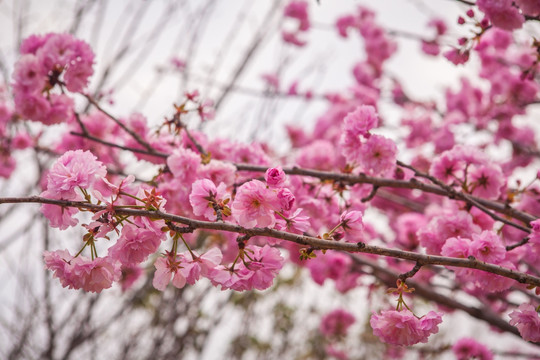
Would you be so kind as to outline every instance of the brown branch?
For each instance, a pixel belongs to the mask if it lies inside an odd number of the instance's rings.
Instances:
[[[512,279],[524,284],[540,286],[540,278],[500,266],[479,261],[473,259],[453,258],[441,256],[420,254],[414,252],[369,245],[362,243],[346,243],[320,239],[315,237],[289,233],[267,228],[247,228],[227,222],[213,222],[197,220],[164,212],[122,208],[115,208],[115,213],[121,215],[140,216],[180,223],[195,228],[224,231],[254,236],[265,236],[288,241],[320,250],[335,250],[353,253],[359,252],[414,261],[421,265],[433,265],[459,267],[480,270]],[[36,196],[31,197],[0,198],[0,204],[7,203],[30,203],[53,204],[66,207],[74,207],[95,212],[109,209],[104,205],[95,205],[80,201],[74,201],[51,199]]]
[[[407,168],[415,172],[415,176],[421,177],[427,179],[436,185],[444,189],[448,194],[449,198],[456,198],[465,201],[470,204],[476,207],[491,217],[495,220],[514,227],[519,229],[525,232],[530,232],[529,229],[518,224],[516,224],[495,214],[490,211],[483,205],[474,199],[468,194],[463,193],[458,191],[452,187],[443,183],[438,179],[428,174],[421,172],[413,167],[409,165],[405,164],[398,160],[396,165]]]
[[[150,154],[154,154],[155,150],[143,139],[137,133],[130,129],[123,123],[111,114],[102,108],[91,96],[87,94],[83,94],[90,103],[94,106],[101,112],[116,123],[120,127],[129,134],[142,146],[147,149]]]
[[[530,234],[530,229],[524,226],[514,223],[495,214],[488,210],[489,209],[498,212],[527,224],[537,219],[536,217],[513,208],[507,204],[489,200],[462,193],[442,183],[429,175],[418,172],[423,177],[430,177],[427,179],[441,184],[433,185],[421,182],[413,178],[409,180],[399,180],[387,178],[380,178],[368,176],[362,173],[357,175],[353,174],[331,172],[299,168],[295,166],[291,168],[283,168],[284,172],[290,175],[296,175],[312,177],[322,180],[330,180],[340,182],[351,185],[354,184],[371,184],[375,187],[379,188],[383,187],[415,189],[425,192],[463,201],[480,209],[496,220]],[[104,145],[138,153],[164,158],[166,158],[170,155],[153,150],[150,152],[145,150],[128,147],[112,143],[87,134],[71,132],[72,135],[86,138]],[[257,165],[243,164],[232,163],[238,171],[266,172],[269,167]],[[406,167],[411,167],[398,161],[398,165]]]
[[[71,130],[70,135],[82,137],[92,141],[97,142],[110,147],[118,148],[123,150],[130,151],[135,153],[139,153],[151,156],[154,156],[164,158],[166,158],[170,155],[154,151],[150,152],[145,150],[125,146],[109,142],[93,136],[89,134],[80,133],[72,131]]]

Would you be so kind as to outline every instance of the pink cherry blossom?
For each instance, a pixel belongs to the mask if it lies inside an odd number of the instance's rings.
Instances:
[[[375,313],[371,316],[370,323],[374,333],[380,340],[388,344],[408,346],[421,342],[426,343],[429,336],[438,332],[438,326],[442,321],[442,313],[438,313],[431,311],[420,319],[416,317],[408,310],[397,311],[395,310],[382,311],[380,315]]]
[[[128,290],[132,288],[135,283],[143,274],[143,270],[140,266],[136,265],[123,265],[121,268],[121,277],[119,281],[121,286],[122,292],[126,292]]]
[[[160,257],[155,261],[154,265],[156,269],[153,279],[153,285],[157,290],[164,291],[172,278],[172,284],[177,288],[183,288],[186,283],[186,279],[183,273],[179,271],[185,261],[184,256],[167,253],[165,257]]]
[[[458,340],[452,347],[452,351],[456,357],[457,360],[467,360],[471,359],[488,360],[493,360],[493,353],[484,345],[478,342],[472,338],[465,337]]]
[[[277,199],[279,203],[281,211],[287,211],[291,210],[294,204],[296,199],[293,193],[287,188],[281,188],[277,193]]]
[[[426,248],[426,252],[429,254],[439,255],[447,239],[458,236],[465,237],[471,236],[472,233],[480,233],[480,228],[475,224],[473,222],[471,215],[465,211],[451,211],[449,208],[448,210],[436,216],[434,216],[426,226],[418,231],[418,237],[421,245]]]
[[[536,16],[540,15],[540,3],[536,0],[515,0],[516,3],[523,12],[524,13],[531,16]]]
[[[328,277],[329,278],[336,281],[346,275],[351,270],[352,262],[351,258],[345,254],[337,252],[330,251],[323,255],[319,255],[315,258],[310,260],[306,265],[308,268],[313,279],[317,284],[322,285]]]
[[[283,171],[281,167],[278,167],[274,168],[270,168],[266,171],[265,176],[265,180],[267,184],[270,188],[281,188],[285,183],[286,179],[286,175],[284,171]]]
[[[525,340],[535,342],[540,342],[540,317],[534,306],[530,304],[521,304],[517,310],[512,311],[509,315],[511,319],[509,323],[513,326],[517,327],[520,334]]]
[[[429,170],[429,174],[435,177],[443,182],[447,184],[454,182],[458,178],[460,177],[464,168],[464,162],[457,158],[454,154],[449,151],[446,151],[434,159]]]
[[[72,284],[77,279],[72,279],[71,267],[71,260],[73,260],[73,256],[69,252],[68,250],[57,250],[52,252],[48,251],[44,251],[43,255],[45,266],[45,268],[53,272],[54,277],[58,278],[63,287],[68,287],[73,288]]]
[[[326,336],[343,336],[347,335],[348,328],[355,322],[355,317],[350,313],[342,309],[337,309],[323,316],[319,329],[322,334]]]
[[[360,160],[361,168],[366,172],[372,175],[380,175],[384,176],[389,174],[395,167],[397,148],[396,144],[392,140],[380,135],[372,135],[367,140],[365,144],[363,144],[360,154]]]
[[[97,179],[106,175],[106,170],[102,163],[89,151],[75,150],[77,151],[68,151],[55,162],[48,173],[47,191],[56,198],[75,199],[77,195],[74,190],[78,188],[89,189]]]
[[[426,225],[426,219],[424,215],[419,213],[405,213],[397,217],[396,221],[390,224],[396,233],[396,242],[403,248],[407,250],[414,250],[419,244],[417,233],[419,229]]]
[[[167,159],[167,164],[169,169],[177,181],[184,183],[193,181],[196,175],[201,163],[200,155],[189,149],[183,148],[177,148]]]
[[[110,288],[113,282],[118,281],[121,276],[120,263],[109,257],[99,257],[93,260],[80,256],[72,260],[71,269],[71,273],[74,279],[76,279],[74,288],[81,288],[88,292],[100,292],[104,289]]]
[[[342,227],[346,233],[355,238],[363,236],[364,229],[364,225],[362,220],[363,216],[362,211],[353,210],[351,211],[346,211],[341,214],[340,218],[340,222]]]
[[[247,277],[250,289],[255,289],[262,290],[266,289],[272,285],[273,279],[277,276],[283,265],[284,259],[277,248],[266,245],[262,248],[257,246],[247,245],[245,250],[251,261],[247,262],[246,263],[244,268],[238,271]]]
[[[109,255],[113,258],[118,260],[124,265],[133,265],[138,264],[146,260],[148,256],[156,252],[160,244],[164,237],[164,235],[158,236],[155,231],[143,228],[130,224],[126,224],[122,229],[121,235],[113,246],[109,248]]]
[[[222,161],[217,160],[213,160],[209,162],[211,163],[201,165],[198,169],[198,178],[205,178],[213,181],[214,184],[218,184],[222,182],[227,186],[230,186],[234,184],[236,173],[236,167],[230,163]]]
[[[22,56],[16,64],[13,76],[15,83],[15,87],[20,91],[27,93],[41,93],[47,82],[47,74],[46,70],[35,55],[27,54]]]
[[[49,225],[54,228],[59,228],[60,230],[64,230],[71,226],[75,226],[78,222],[78,220],[72,217],[80,211],[77,208],[71,207],[63,207],[58,205],[48,204],[42,204],[40,209],[42,213],[49,221]],[[46,198],[56,198],[58,194],[46,191],[39,196]]]
[[[208,276],[212,269],[216,268],[221,263],[223,256],[221,251],[218,247],[213,247],[200,256],[195,252],[190,253],[186,252],[181,255],[185,261],[179,271],[180,271],[185,278],[188,284],[193,285],[202,276]]]
[[[288,219],[284,219],[276,214],[276,224],[275,228],[278,230],[301,234],[307,231],[310,227],[309,217],[301,214],[303,210],[302,208],[298,208],[291,214],[285,212],[283,215]]]
[[[209,271],[208,277],[215,286],[220,285],[222,290],[231,289],[238,291],[251,290],[255,289],[264,290],[271,286],[274,279],[282,268],[284,260],[278,249],[266,245],[262,248],[254,245],[248,245],[245,249],[245,258],[243,262],[237,263],[233,269],[222,266],[218,266]]]
[[[352,112],[348,113],[344,120],[343,130],[350,133],[354,136],[366,136],[370,130],[378,126],[378,116],[376,111],[373,106],[363,105],[358,107]]]
[[[456,237],[448,238],[445,242],[441,250],[441,255],[450,257],[459,258],[467,258],[471,254],[471,250],[470,250],[472,242],[469,238]]]
[[[275,223],[274,211],[278,209],[279,204],[275,193],[266,187],[266,185],[262,182],[255,179],[244,184],[238,188],[235,198],[231,206],[232,214],[239,225],[250,228],[255,227],[273,227]]]
[[[476,4],[480,10],[484,12],[494,26],[496,26],[505,30],[512,30],[521,28],[525,20],[524,16],[520,13],[518,8],[514,7],[511,0],[499,0],[495,1],[491,0],[478,0]]]
[[[59,250],[54,252],[44,251],[45,267],[53,272],[55,277],[59,278],[62,286],[75,289],[82,289],[89,292],[100,292],[104,289],[111,287],[113,282],[119,280],[121,275],[119,263],[108,257],[102,258],[97,258],[93,260],[80,256],[75,258],[66,250]]]
[[[305,31],[309,29],[310,25],[308,10],[309,3],[307,1],[299,0],[295,0],[286,5],[284,9],[284,16],[292,18],[297,19],[299,23],[297,28],[302,31]]]
[[[220,183],[218,187],[210,180],[206,179],[195,180],[192,186],[192,190],[189,199],[191,205],[192,205],[194,215],[203,216],[209,220],[216,220],[216,215],[213,204],[217,205],[224,202],[226,199],[230,199],[230,195],[226,192],[226,187],[224,183]]]
[[[460,49],[453,49],[446,51],[443,55],[450,61],[456,65],[460,65],[466,63],[469,59],[469,55],[470,55],[469,51],[466,50],[464,51]]]
[[[481,197],[489,199],[496,199],[500,196],[502,188],[505,185],[504,176],[501,169],[498,165],[492,164],[488,165],[472,166],[468,172],[470,185],[472,188],[472,194]]]
[[[474,256],[478,260],[497,264],[505,258],[506,254],[506,250],[499,236],[495,232],[491,231],[484,231],[480,234],[472,234],[472,242],[470,245],[470,255]]]
[[[357,23],[357,18],[351,15],[347,15],[345,16],[339,17],[336,22],[336,27],[340,36],[347,38],[348,36],[348,29],[352,27],[355,27]]]

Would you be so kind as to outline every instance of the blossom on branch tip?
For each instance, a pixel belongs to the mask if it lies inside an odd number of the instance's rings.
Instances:
[[[430,335],[438,332],[438,326],[442,321],[442,313],[431,311],[423,317],[418,318],[408,310],[396,311],[398,310],[388,310],[386,311],[381,311],[380,315],[375,313],[371,316],[370,323],[374,333],[383,342],[394,345],[409,346],[421,342],[426,343]]]
[[[53,252],[45,251],[44,254],[45,267],[53,272],[55,277],[59,279],[63,287],[67,287],[73,289],[82,289],[89,292],[100,292],[104,289],[111,287],[113,282],[119,280],[121,275],[119,263],[109,257],[99,257],[93,260],[80,256],[74,258],[67,250],[58,250]]]

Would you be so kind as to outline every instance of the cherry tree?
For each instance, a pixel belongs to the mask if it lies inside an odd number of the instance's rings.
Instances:
[[[202,78],[199,89],[183,89],[176,101],[167,104],[164,117],[150,122],[146,115],[126,107],[113,107],[115,87],[109,73],[130,47],[122,48],[99,76],[93,72],[100,60],[87,39],[75,36],[83,14],[95,5],[91,2],[79,6],[70,32],[37,33],[23,38],[2,93],[0,108],[0,175],[6,190],[0,193],[0,209],[4,228],[15,227],[11,214],[39,204],[37,217],[24,216],[32,222],[41,219],[46,227],[37,233],[45,240],[39,261],[46,270],[45,298],[54,287],[59,294],[86,293],[85,310],[93,308],[99,296],[130,298],[110,319],[119,318],[136,305],[151,302],[157,324],[168,330],[167,316],[182,318],[174,302],[162,303],[168,292],[180,295],[190,313],[167,356],[183,353],[181,342],[193,337],[191,353],[210,351],[206,342],[215,327],[232,322],[220,308],[246,293],[261,299],[247,301],[252,306],[284,288],[333,284],[333,296],[362,293],[362,309],[368,314],[362,326],[352,307],[341,306],[320,315],[312,326],[315,345],[304,351],[270,343],[232,344],[231,356],[241,357],[249,347],[267,355],[349,358],[371,355],[351,335],[363,326],[365,341],[377,343],[372,356],[394,358],[445,354],[460,359],[535,356],[540,339],[540,270],[536,264],[540,255],[540,194],[535,116],[538,96],[540,2],[532,0],[456,2],[460,15],[454,19],[430,18],[423,33],[384,28],[375,12],[364,6],[353,7],[326,24],[315,23],[309,12],[322,4],[302,0],[271,4],[243,58],[214,100],[205,87],[212,79]],[[317,30],[353,48],[361,40],[363,55],[351,69],[342,69],[350,81],[331,92],[304,87],[300,79],[285,84],[281,76],[290,63],[282,60],[276,71],[259,74],[263,92],[236,84],[268,31],[273,30],[284,50],[301,58]],[[388,63],[397,54],[399,37],[412,38],[419,52],[460,68],[474,61],[475,78],[462,78],[457,87],[445,87],[437,99],[419,98],[388,70]],[[254,136],[243,142],[212,128],[212,122],[218,121],[224,101],[244,91],[268,99]],[[285,149],[264,139],[265,114],[289,99],[320,103],[318,114],[310,116],[311,128],[288,123],[280,132],[290,145]],[[104,327],[73,329],[70,341],[55,346],[53,308],[67,306],[47,299],[48,344],[36,351],[40,357],[69,357],[83,340],[104,332]],[[436,336],[460,312],[490,327],[493,340],[501,333],[510,333],[516,348],[505,352],[494,341],[484,342],[451,327],[452,343]],[[179,77],[184,84],[197,75],[187,53],[185,59],[173,55],[156,74]],[[198,309],[218,304],[208,323],[199,329]],[[274,307],[291,328],[304,326],[302,320],[291,321],[293,309]],[[140,344],[127,343],[114,350],[130,357]],[[155,42],[161,28],[155,25],[142,49]],[[16,186],[21,178],[36,176],[28,190]],[[19,338],[21,346],[10,349],[9,356],[23,355],[24,341]],[[156,337],[148,349],[159,349],[164,338]],[[163,19],[171,19],[176,8],[166,8]],[[211,3],[196,9],[203,19]],[[138,331],[160,330],[145,323]],[[258,323],[246,316],[246,330]],[[37,165],[35,175],[27,169],[29,161]],[[22,229],[14,239],[22,240]]]

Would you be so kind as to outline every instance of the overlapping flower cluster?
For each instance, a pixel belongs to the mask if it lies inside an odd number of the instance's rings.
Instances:
[[[452,258],[471,259],[533,274],[540,254],[540,227],[538,220],[531,223],[532,233],[524,242],[525,232],[502,224],[472,205],[404,188],[389,188],[380,196],[374,196],[377,190],[372,185],[343,183],[304,176],[287,176],[263,143],[243,144],[220,138],[211,140],[198,130],[189,132],[181,120],[190,101],[201,105],[195,110],[203,120],[212,114],[193,91],[158,131],[150,130],[143,114],[132,114],[119,121],[100,111],[86,115],[73,122],[74,104],[67,92],[83,92],[91,75],[94,55],[87,44],[66,34],[49,34],[25,39],[13,74],[16,116],[48,125],[67,122],[69,130],[55,146],[62,154],[47,172],[42,198],[73,202],[70,207],[44,203],[41,209],[51,226],[64,230],[84,220],[80,214],[91,204],[105,205],[106,209],[92,212],[90,221],[84,221],[83,245],[74,250],[47,251],[44,255],[45,263],[64,287],[99,292],[118,282],[124,290],[133,285],[146,263],[153,263],[153,286],[164,291],[170,283],[179,289],[205,278],[217,287],[239,291],[269,288],[282,268],[287,253],[291,261],[307,268],[316,284],[332,281],[343,294],[360,285],[361,274],[348,254],[302,247],[278,239],[198,230],[151,217],[118,215],[119,208],[166,212],[206,222],[234,224],[249,234],[249,228],[265,228],[315,236],[331,242],[372,243]],[[482,90],[463,80],[459,89],[446,91],[446,113],[437,110],[434,104],[411,101],[396,81],[393,100],[407,113],[402,123],[412,130],[403,143],[412,150],[414,168],[424,175],[419,181],[433,180],[441,189],[508,204],[539,217],[539,187],[531,183],[510,192],[507,179],[518,168],[529,164],[533,157],[519,146],[534,146],[534,136],[512,120],[538,97],[539,87],[529,75],[538,71],[538,62],[530,51],[511,49],[511,34],[485,25],[476,46],[488,90]],[[368,175],[404,182],[416,177],[412,170],[396,165],[398,147],[395,141],[376,133],[383,120],[376,112],[382,88],[385,61],[397,50],[370,10],[359,6],[357,13],[341,17],[336,23],[339,35],[346,38],[353,29],[363,38],[367,56],[352,68],[355,84],[348,92],[325,94],[329,109],[318,118],[312,134],[291,125],[288,129],[292,146],[291,154],[280,163],[317,170]],[[370,322],[375,335],[388,344],[407,346],[426,341],[442,321],[442,313],[431,311],[419,318],[403,302],[404,283],[400,283],[398,309],[373,313]],[[515,281],[490,273],[461,268],[454,270],[457,288],[497,307],[502,315],[513,302],[504,302],[517,285]],[[119,143],[136,150],[136,159],[156,164],[159,168],[150,185],[108,172],[107,168],[122,169],[122,161],[117,150],[68,134],[76,130],[110,142],[117,138]],[[454,135],[455,128],[467,122],[487,131],[494,129],[493,139],[512,145],[515,157],[505,162],[492,162],[480,147],[464,146]],[[536,16],[540,11],[534,3],[525,1],[477,2],[493,25],[506,30],[520,27],[525,15]],[[540,341],[540,318],[534,304],[523,304],[509,313],[511,325],[516,326],[525,340]],[[284,16],[298,25],[294,32],[283,32],[284,41],[302,46],[305,42],[298,37],[310,28],[308,2],[294,0],[284,9]],[[324,317],[319,332],[330,338],[345,337],[355,317],[341,309]],[[371,205],[383,211],[395,236],[379,233],[364,217],[364,210]],[[452,349],[458,357],[477,356],[489,357],[489,351],[469,340],[462,340]],[[263,178],[259,172],[238,169],[237,164],[257,165],[268,169]],[[0,135],[4,136],[11,111],[4,110],[0,119]],[[437,275],[427,268],[416,277],[427,283]],[[394,271],[405,272],[402,264],[388,259],[385,264]],[[438,40],[446,31],[443,23],[434,21]],[[328,353],[343,356],[337,349],[328,346]],[[504,306],[487,296],[495,292]],[[132,134],[121,131],[121,124],[132,130]],[[198,235],[204,244],[194,244]]]

